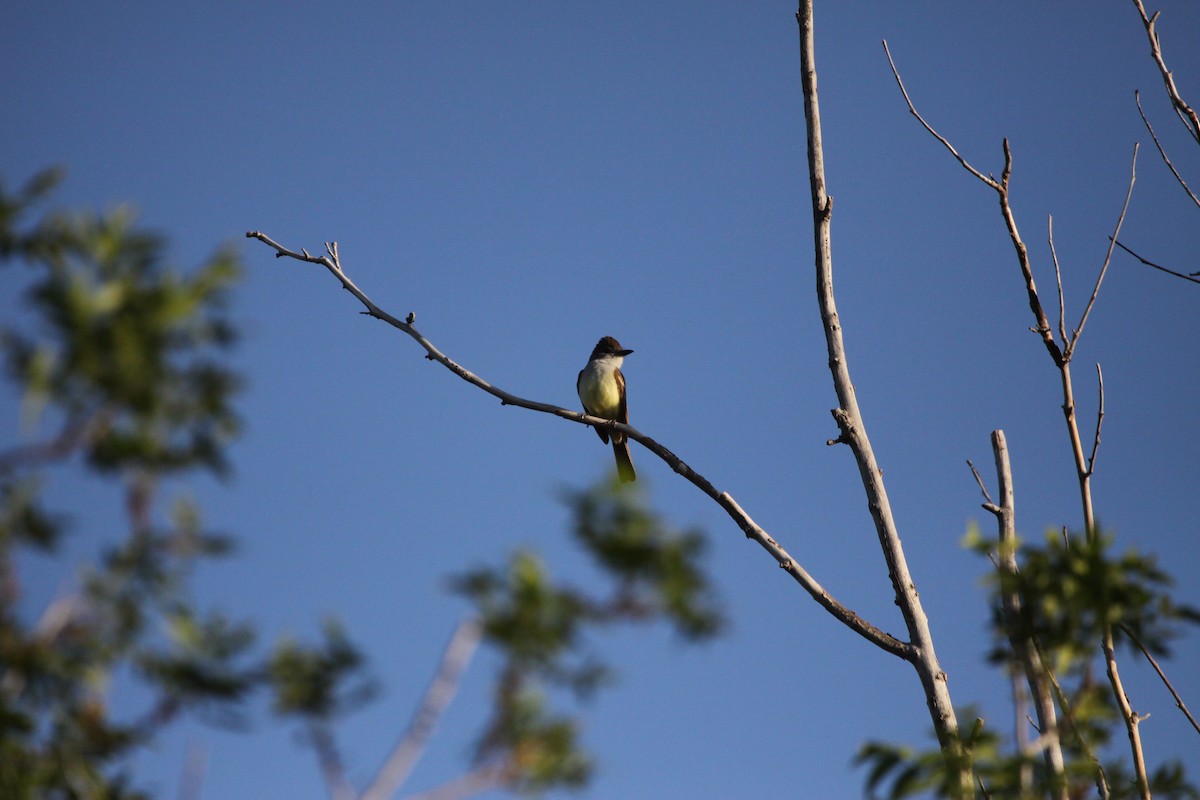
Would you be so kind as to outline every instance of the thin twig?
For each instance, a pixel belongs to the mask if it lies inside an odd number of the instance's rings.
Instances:
[[[1061,343],[1065,347],[1068,343],[1065,325],[1065,303],[1061,272],[1054,242],[1053,225],[1053,218],[1051,214],[1048,218],[1048,241],[1056,278],[1059,311],[1058,326]]]
[[[910,112],[930,134],[934,136],[954,157],[962,166],[977,178],[994,189],[999,190],[1001,185],[990,175],[986,176],[970,164],[953,146],[948,140],[937,132],[923,117],[916,109],[909,96],[893,60],[886,39],[882,43],[894,76]]]
[[[357,298],[367,310],[365,314],[385,322],[413,338],[426,352],[426,358],[439,363],[468,383],[498,398],[502,404],[550,414],[576,423],[622,432],[657,455],[675,471],[720,505],[748,537],[753,539],[818,602],[838,619],[857,633],[886,651],[910,661],[917,656],[917,647],[899,640],[863,619],[834,598],[804,570],[794,558],[738,505],[728,493],[717,490],[708,479],[694,470],[666,447],[629,425],[517,396],[497,387],[463,367],[444,354],[415,328],[413,313],[404,321],[381,309],[350,279],[341,266],[336,243],[326,244],[326,256],[313,256],[305,250],[298,252],[288,249],[259,231],[250,231],[245,236],[261,241],[276,251],[276,255],[323,266],[335,276],[344,288]]]
[[[1104,387],[1103,376],[1100,364],[1097,362],[1096,367],[1098,378],[1098,393],[1099,397],[1098,410],[1093,445],[1090,456],[1088,460],[1087,473],[1089,477],[1093,474],[1097,452],[1101,439],[1101,429],[1104,416]]]
[[[1000,508],[994,504],[987,488],[979,472],[971,460],[968,458],[966,462],[969,467],[984,497],[986,502],[982,504],[983,508],[995,514],[1000,513]]]
[[[1157,264],[1146,259],[1119,241],[1114,241],[1116,245],[1145,265],[1177,277],[1196,283],[1200,283],[1200,272],[1191,274],[1185,274]]]
[[[1064,363],[1063,351],[1054,340],[1053,333],[1038,294],[1026,245],[1021,238],[1009,201],[1009,187],[1013,163],[1011,147],[1007,138],[1003,138],[1004,165],[1001,178],[998,182],[991,176],[986,176],[969,164],[946,139],[936,132],[914,107],[904,87],[885,40],[884,46],[893,74],[911,113],[931,135],[935,137],[959,162],[969,172],[998,193],[1001,212],[1019,261],[1026,287],[1028,302],[1037,322],[1034,332],[1038,334],[1047,350],[1058,366]]]
[[[1129,207],[1136,178],[1136,163],[1139,145],[1135,143],[1133,152],[1130,177],[1126,197],[1110,241],[1103,264],[1099,272],[1094,288],[1078,324],[1073,331],[1070,339],[1064,350],[1064,360],[1069,361],[1093,307],[1102,283],[1110,263],[1115,244]]]
[[[1147,33],[1152,56],[1160,72],[1169,98],[1177,115],[1184,124],[1193,138],[1200,145],[1200,115],[1182,99],[1175,85],[1173,77],[1162,56],[1160,42],[1155,26],[1160,12],[1155,12],[1153,16],[1148,16],[1141,0],[1132,0],[1140,15]]]
[[[1120,628],[1139,648],[1143,653],[1175,700],[1176,705],[1185,716],[1196,731],[1200,734],[1200,724],[1192,715],[1156,660],[1137,636],[1132,633],[1127,626],[1120,624]]]
[[[471,617],[460,622],[444,652],[438,669],[407,729],[367,789],[359,800],[388,800],[404,784],[423,753],[428,741],[443,713],[457,692],[460,679],[477,648],[481,633],[479,622]]]
[[[1139,92],[1135,90],[1135,100],[1139,113],[1159,152],[1161,157],[1181,187],[1193,202],[1200,208],[1200,200],[1188,186],[1167,155],[1147,117],[1141,105]]]

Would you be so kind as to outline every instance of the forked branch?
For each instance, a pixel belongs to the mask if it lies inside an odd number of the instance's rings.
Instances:
[[[1033,330],[1039,334],[1059,373],[1063,400],[1062,406],[1079,486],[1084,528],[1089,539],[1098,535],[1090,488],[1091,468],[1083,449],[1075,407],[1070,369],[1071,358],[1091,311],[1110,262],[1113,246],[1109,247],[1094,288],[1079,323],[1061,348],[1056,342],[1038,295],[1027,248],[1020,237],[1009,200],[1009,184],[1013,165],[1012,152],[1007,138],[1003,139],[1004,167],[1000,182],[985,178],[956,153],[953,147],[924,120],[912,105],[885,42],[884,47],[897,82],[912,113],[930,133],[952,152],[967,171],[991,187],[998,195],[1001,212],[1018,258],[1030,307],[1036,322]],[[1140,796],[1145,800],[1150,800],[1149,785],[1138,726],[1140,719],[1132,709],[1122,683],[1115,655],[1111,628],[1106,628],[1100,643],[1113,696],[1126,728]],[[1136,160],[1137,150],[1135,146],[1128,193],[1116,226],[1119,231],[1127,210],[1136,174]],[[1092,459],[1099,441],[1099,418]],[[1065,333],[1060,317],[1060,333]]]

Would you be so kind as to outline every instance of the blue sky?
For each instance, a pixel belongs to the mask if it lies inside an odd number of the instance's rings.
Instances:
[[[903,633],[850,452],[829,446],[834,400],[816,307],[794,7],[786,3],[142,4],[25,4],[0,11],[0,170],[11,185],[54,163],[70,169],[59,199],[65,206],[137,205],[143,222],[170,235],[176,262],[194,265],[221,243],[236,242],[248,267],[234,306],[246,335],[235,359],[249,380],[232,482],[191,484],[211,524],[241,538],[237,557],[200,573],[196,592],[209,604],[252,613],[265,634],[313,635],[323,614],[338,615],[367,651],[384,695],[338,731],[353,779],[366,780],[400,733],[464,605],[445,591],[444,576],[533,545],[559,575],[586,584],[593,576],[566,540],[558,488],[587,486],[611,467],[611,454],[583,426],[500,405],[427,360],[409,339],[368,318],[321,268],[282,261],[241,235],[255,228],[296,249],[338,240],[346,270],[387,311],[416,314],[419,329],[452,358],[514,394],[574,408],[574,376],[601,334],[638,351],[626,361],[631,421],[730,493],[837,597],[885,630]],[[1200,216],[1165,170],[1135,111],[1135,88],[1178,167],[1200,185],[1200,153],[1173,119],[1131,3],[819,3],[817,54],[833,225],[835,283],[854,382],[956,704],[979,703],[995,729],[1011,729],[1005,681],[984,665],[987,614],[979,584],[986,565],[958,545],[972,520],[992,530],[965,458],[992,479],[989,432],[1003,427],[1013,455],[1019,529],[1028,537],[1080,519],[1054,369],[1034,334],[1016,262],[991,192],[969,176],[907,115],[879,44],[886,37],[915,103],[979,170],[1000,173],[1004,135],[1015,152],[1012,201],[1046,301],[1054,305],[1045,218],[1052,213],[1071,321],[1081,313],[1124,198],[1134,142],[1143,143],[1123,238],[1153,260],[1195,271]],[[711,566],[733,622],[729,636],[697,650],[650,629],[599,640],[622,680],[587,709],[585,735],[601,766],[587,797],[852,797],[862,792],[852,753],[868,737],[923,743],[929,721],[913,670],[837,625],[699,493],[638,446],[632,455],[655,506],[680,526],[701,524],[712,536]],[[1199,288],[1116,256],[1075,360],[1076,389],[1085,429],[1096,411],[1093,363],[1104,365],[1107,414],[1094,488],[1099,519],[1125,543],[1159,555],[1178,580],[1179,598],[1199,605],[1195,488],[1200,469]],[[245,735],[185,723],[142,761],[146,780],[163,797],[173,797],[190,748],[206,754],[205,798],[324,797],[315,761],[287,727],[261,722]],[[409,788],[424,789],[456,775],[486,708],[490,659],[478,659]],[[1197,742],[1148,667],[1127,657],[1123,672],[1151,755],[1196,760]],[[1163,49],[1184,95],[1200,103],[1200,6],[1162,2]],[[1187,698],[1200,705],[1200,638],[1180,644],[1169,671]],[[118,523],[101,512],[81,521],[67,558],[91,555]],[[99,504],[106,492],[64,474],[54,491]],[[62,591],[70,580],[40,564],[34,595]],[[10,442],[19,435],[11,389],[0,400]],[[11,274],[0,305],[13,314],[19,287]]]

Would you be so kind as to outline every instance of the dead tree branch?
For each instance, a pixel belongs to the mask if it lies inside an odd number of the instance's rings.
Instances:
[[[939,665],[929,624],[908,566],[879,466],[869,438],[852,383],[833,288],[831,236],[832,197],[827,193],[818,93],[812,0],[802,0],[797,16],[800,37],[801,67],[813,225],[815,271],[819,306],[827,345],[828,360],[839,405],[833,412],[843,439],[854,454],[895,594],[895,599],[905,621],[915,656],[911,661],[919,676],[941,749],[951,758],[962,755],[956,715],[950,697],[945,673]],[[956,794],[967,796],[973,794],[974,778],[964,759]]]
[[[426,358],[442,365],[468,383],[498,398],[503,405],[523,408],[553,415],[576,423],[620,431],[658,456],[674,470],[721,506],[748,538],[753,539],[826,610],[853,631],[887,652],[909,661],[917,656],[917,645],[899,640],[865,620],[833,597],[771,536],[748,515],[727,492],[717,490],[708,479],[694,470],[671,451],[647,435],[628,425],[520,397],[497,387],[453,361],[415,328],[415,314],[411,313],[402,320],[385,311],[372,301],[347,275],[341,265],[336,242],[326,244],[326,256],[313,256],[306,250],[294,251],[282,246],[260,231],[250,231],[245,236],[261,241],[276,251],[276,257],[284,257],[323,266],[367,309],[364,314],[383,321],[414,339],[426,352]]]

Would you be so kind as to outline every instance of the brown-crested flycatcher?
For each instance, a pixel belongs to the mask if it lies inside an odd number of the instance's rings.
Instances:
[[[577,391],[586,414],[628,424],[625,380],[620,369],[624,357],[631,354],[634,350],[622,349],[617,340],[610,336],[604,336],[596,345],[586,366],[580,372],[577,379]],[[613,430],[611,437],[619,477],[622,482],[636,481],[636,474],[632,464],[626,435]],[[595,425],[595,431],[604,443],[609,443],[610,431]]]

